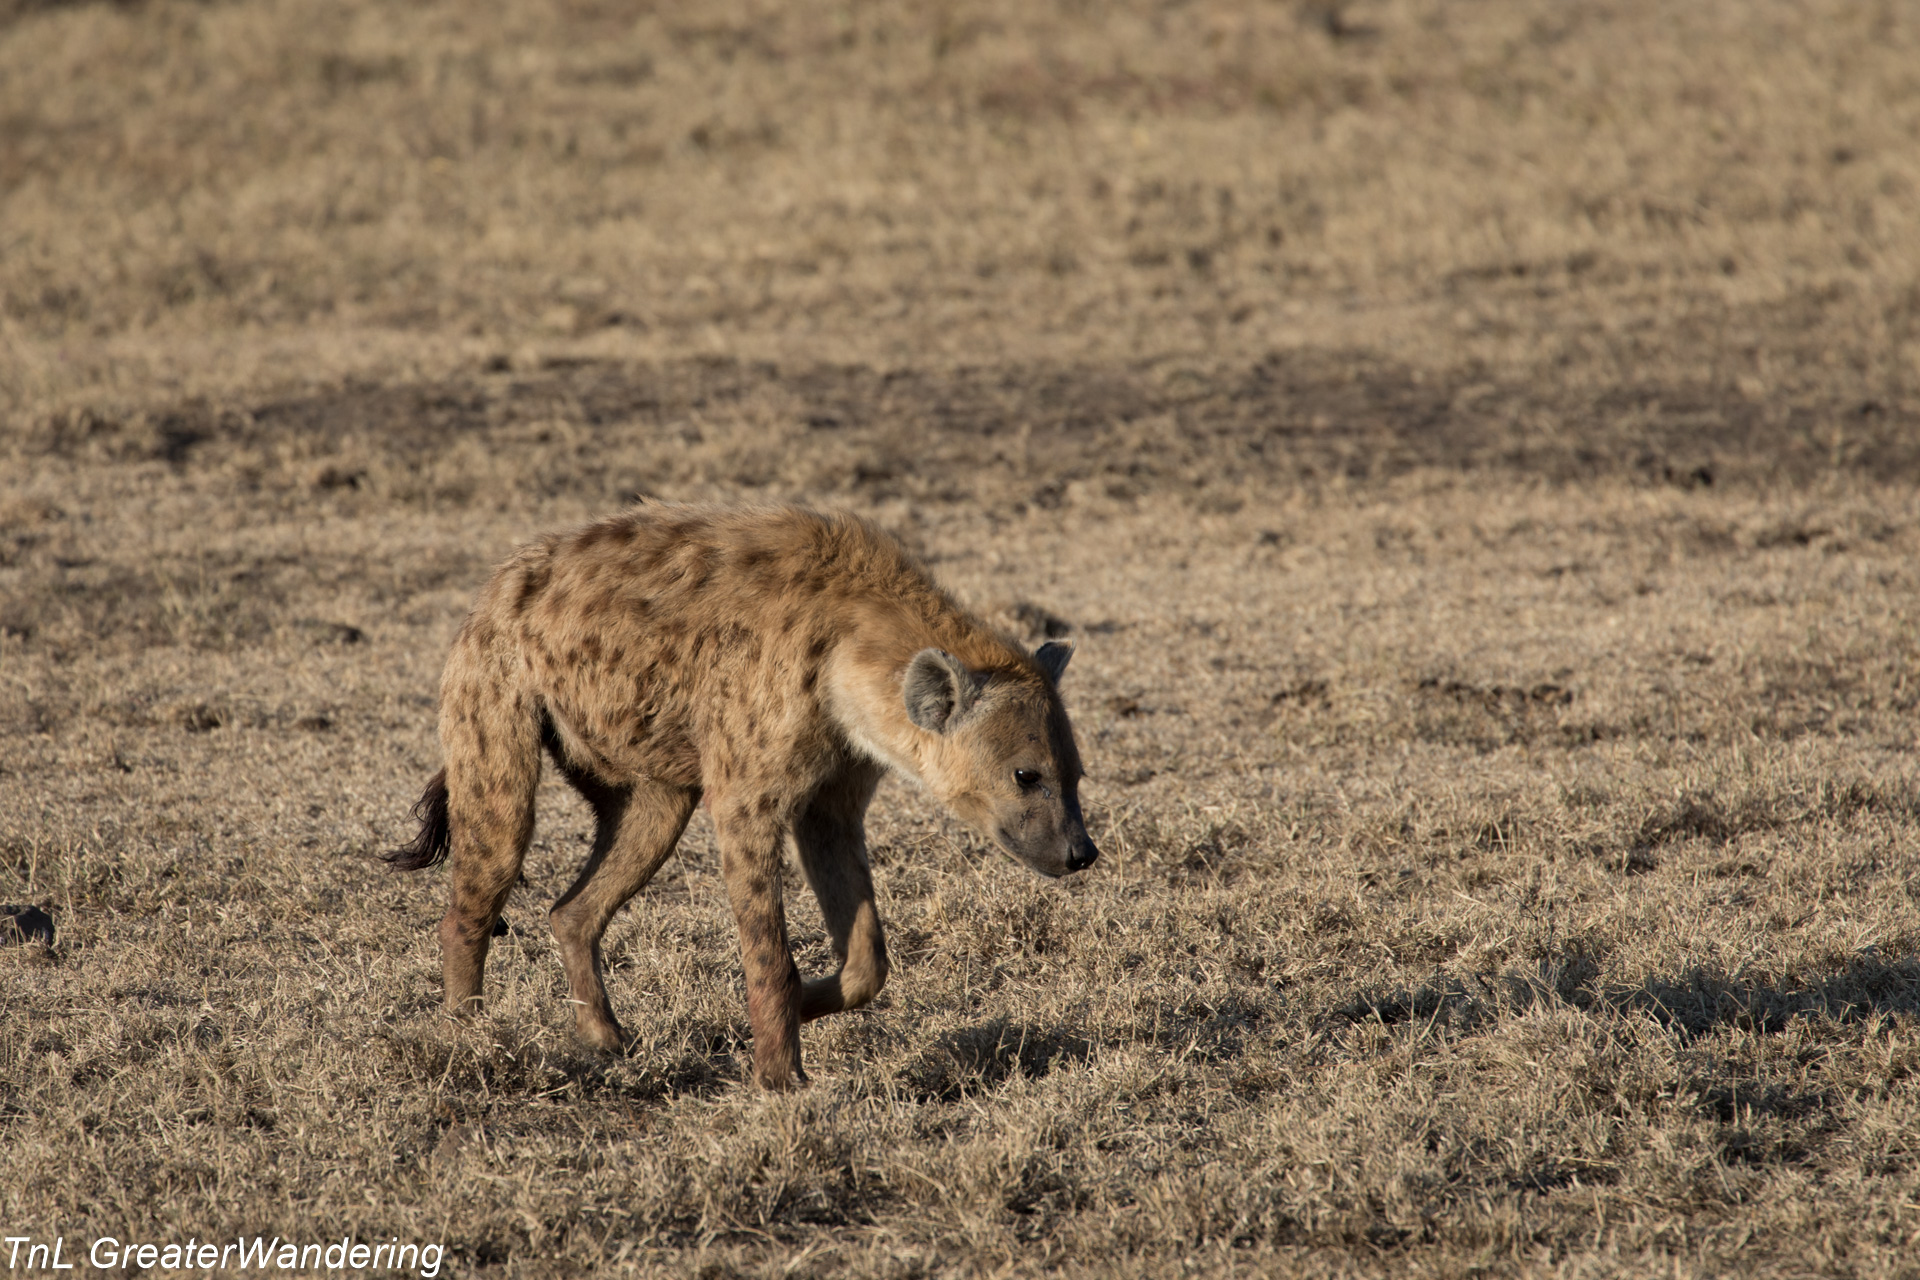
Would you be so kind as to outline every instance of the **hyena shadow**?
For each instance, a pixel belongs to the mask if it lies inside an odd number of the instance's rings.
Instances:
[[[496,1023],[482,1036],[450,1035],[444,1027],[393,1030],[385,1038],[387,1051],[404,1073],[418,1081],[470,1095],[523,1100],[553,1096],[557,1091],[651,1103],[679,1096],[717,1094],[737,1087],[747,1074],[752,1040],[745,1024],[717,1016],[683,1021],[668,1031],[638,1039],[628,1057],[611,1056],[554,1036],[549,1028]]]
[[[946,1033],[916,1055],[901,1069],[900,1078],[908,1093],[920,1101],[951,1101],[987,1092],[1018,1076],[1038,1080],[1062,1065],[1086,1063],[1094,1050],[1090,1040],[1066,1028],[1039,1026],[998,1018]]]

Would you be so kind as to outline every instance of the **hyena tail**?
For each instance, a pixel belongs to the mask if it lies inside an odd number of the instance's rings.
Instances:
[[[382,855],[394,870],[412,871],[419,870],[441,863],[447,856],[451,845],[449,815],[449,796],[445,768],[433,775],[419,801],[412,807],[412,816],[422,824],[417,835],[410,843]]]

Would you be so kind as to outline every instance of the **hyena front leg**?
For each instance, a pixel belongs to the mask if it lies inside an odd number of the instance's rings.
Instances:
[[[754,1048],[755,1082],[770,1090],[783,1090],[806,1082],[799,1047],[801,984],[788,939],[780,886],[780,856],[787,836],[771,815],[774,804],[728,804],[716,799],[713,806],[722,873],[740,935]]]
[[[519,874],[533,828],[535,790],[539,775],[539,716],[531,698],[496,683],[453,679],[443,693],[442,738],[446,750],[451,880],[449,908],[440,926],[446,1008],[459,1016],[479,1011],[483,971],[494,925]]]
[[[864,836],[864,816],[881,773],[876,767],[862,764],[851,766],[822,787],[796,823],[793,834],[798,861],[819,902],[840,969],[834,974],[805,981],[801,1007],[802,1021],[864,1005],[880,992],[890,969],[876,907]]]
[[[645,780],[623,787],[611,786],[568,769],[569,778],[595,808],[598,825],[592,855],[574,885],[558,900],[549,917],[566,967],[579,1038],[598,1048],[616,1052],[624,1048],[624,1035],[614,1015],[604,983],[601,938],[618,909],[648,883],[677,844],[697,801],[696,791]]]

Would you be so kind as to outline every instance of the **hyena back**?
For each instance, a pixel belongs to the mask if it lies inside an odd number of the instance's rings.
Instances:
[[[405,870],[451,858],[450,905],[440,925],[446,1005],[457,1014],[478,1008],[488,943],[532,835],[534,796],[544,750],[594,809],[598,832],[584,869],[550,912],[583,1040],[613,1051],[625,1042],[603,984],[600,942],[613,914],[655,875],[702,799],[710,806],[745,965],[756,1080],[775,1089],[803,1080],[797,1028],[805,1020],[867,1003],[889,973],[864,839],[864,814],[882,773],[891,767],[919,781],[964,821],[1048,877],[1079,871],[1098,858],[1078,807],[1079,757],[1057,687],[1071,648],[1050,642],[1032,654],[962,611],[893,540],[854,518],[795,509],[649,505],[524,547],[491,576],[454,644],[442,681],[440,731],[446,763],[416,807],[420,835],[388,859]],[[819,901],[840,969],[802,983],[791,955],[781,899],[780,861],[790,849]]]

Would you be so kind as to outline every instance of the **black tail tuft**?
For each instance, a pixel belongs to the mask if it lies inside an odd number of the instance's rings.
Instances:
[[[421,797],[411,811],[414,818],[421,823],[421,829],[413,841],[383,856],[394,870],[413,871],[436,865],[445,859],[451,849],[446,772],[444,768],[432,777]]]

